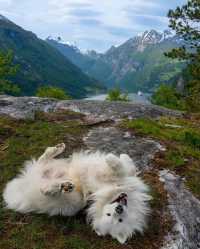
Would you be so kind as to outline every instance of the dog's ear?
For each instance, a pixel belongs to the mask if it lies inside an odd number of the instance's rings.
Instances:
[[[118,168],[122,167],[122,164],[119,158],[113,154],[111,153],[107,155],[105,159],[107,164],[108,164],[109,168],[110,167],[114,170]]]
[[[117,239],[119,243],[124,244],[126,242],[127,238],[127,236],[123,234],[118,234],[116,238]]]

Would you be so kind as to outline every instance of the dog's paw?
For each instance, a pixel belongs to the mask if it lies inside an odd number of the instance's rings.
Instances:
[[[70,182],[65,182],[61,184],[61,192],[65,193],[69,193],[73,192],[73,191],[75,188],[74,184]]]
[[[65,145],[64,143],[61,143],[55,146],[58,150],[63,152],[64,151],[66,146]]]
[[[64,143],[61,143],[57,145],[54,147],[54,154],[58,155],[64,152],[64,151],[66,147]]]
[[[103,236],[98,229],[96,229],[94,230],[97,235],[99,236]]]
[[[47,185],[41,188],[40,190],[43,195],[48,196],[54,197],[58,195],[59,193],[60,195],[61,189],[60,184],[55,184],[51,185]]]

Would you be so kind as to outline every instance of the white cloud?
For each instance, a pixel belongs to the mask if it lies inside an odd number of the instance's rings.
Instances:
[[[169,8],[172,8],[181,3],[183,3],[187,0],[176,0],[163,3],[163,0],[89,0],[0,0],[0,4],[1,14],[5,15],[13,21],[25,28],[34,32],[43,38],[47,37],[49,35],[58,35],[71,42],[76,41],[82,48],[87,49],[87,48],[100,50],[108,48],[113,44],[119,44],[137,33],[150,28],[157,28],[162,29],[167,27],[167,21],[166,14]]]

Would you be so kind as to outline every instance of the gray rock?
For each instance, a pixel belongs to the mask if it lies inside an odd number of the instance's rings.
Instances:
[[[162,249],[200,249],[200,201],[195,198],[185,187],[183,182],[181,178],[166,170],[160,171],[160,178],[163,183],[164,181],[165,189],[167,190],[169,199],[169,208],[174,219],[175,223],[174,230],[174,234],[169,234],[165,244]]]
[[[100,127],[92,129],[84,140],[88,150],[94,151],[99,150],[108,153],[113,153],[117,155],[124,154],[128,154],[134,161],[137,167],[140,171],[144,171],[150,167],[149,163],[155,153],[160,150],[160,144],[152,140],[145,139],[141,138],[137,138],[115,127]]]
[[[37,111],[44,111],[46,112],[55,109],[56,101],[52,99],[39,98],[35,97],[14,97],[8,96],[2,95],[4,96],[0,96],[0,114],[5,114],[18,119],[34,119],[35,113]]]
[[[54,111],[60,109],[71,110],[83,113],[92,117],[105,120],[112,120],[117,121],[118,119],[127,118],[151,117],[154,118],[165,115],[172,116],[180,116],[183,114],[181,112],[169,110],[165,108],[147,104],[139,104],[120,102],[93,101],[80,100],[58,101],[54,99],[41,98],[35,97],[14,97],[2,95],[0,98],[0,114],[6,114],[16,118],[24,119],[25,118],[34,118],[35,111]]]
[[[56,108],[61,109],[67,109],[79,112],[98,118],[114,120],[114,121],[125,118],[129,119],[133,119],[143,117],[156,118],[162,116],[181,116],[183,113],[176,111],[171,110],[153,105],[149,104],[139,104],[128,102],[117,102],[99,101],[79,100],[76,100],[72,101],[62,101],[58,103],[57,104]]]

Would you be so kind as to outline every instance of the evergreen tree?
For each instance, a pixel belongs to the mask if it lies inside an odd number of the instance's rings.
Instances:
[[[170,10],[168,14],[170,21],[170,26],[176,33],[176,34],[184,39],[184,46],[174,49],[165,55],[169,57],[187,61],[188,63],[187,69],[184,74],[185,78],[187,96],[186,96],[188,108],[193,111],[200,111],[200,0],[188,0],[187,4],[183,5],[182,7],[178,7],[174,10]]]
[[[0,52],[0,94],[6,94],[15,95],[19,95],[20,91],[20,89],[17,85],[12,83],[9,79],[11,76],[15,75],[18,69],[18,66],[14,65],[13,64],[13,55],[10,51],[6,53]]]

